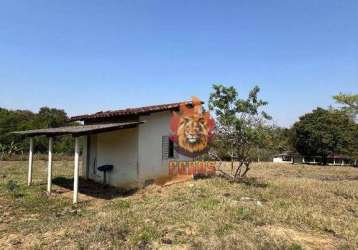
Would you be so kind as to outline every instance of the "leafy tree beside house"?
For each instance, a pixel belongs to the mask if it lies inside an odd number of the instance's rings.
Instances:
[[[217,159],[221,160],[224,158],[228,158],[232,160],[232,175],[227,177],[236,180],[245,177],[250,168],[250,164],[254,160],[252,156],[257,149],[263,146],[267,138],[266,128],[264,127],[266,121],[272,118],[261,109],[268,104],[257,96],[260,90],[257,86],[252,89],[246,99],[242,99],[238,97],[238,92],[233,86],[227,87],[220,85],[213,85],[213,91],[210,96],[209,101],[209,109],[214,112],[216,119],[216,139],[212,151],[208,153]],[[236,161],[236,166],[233,165]]]
[[[318,108],[309,113],[304,115],[292,126],[292,142],[297,151],[304,156],[322,156],[322,164],[327,164],[327,157],[332,154],[342,154],[354,157],[357,157],[358,149],[358,125],[354,122],[353,118],[344,112],[328,110]]]

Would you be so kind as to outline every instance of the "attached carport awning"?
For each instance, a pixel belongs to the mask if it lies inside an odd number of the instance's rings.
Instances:
[[[43,135],[51,137],[55,136],[68,135],[70,134],[76,137],[89,134],[108,132],[116,130],[135,127],[144,122],[124,122],[122,123],[99,124],[91,125],[71,126],[54,128],[38,129],[34,130],[20,131],[12,132],[15,134],[27,136],[31,137],[36,136],[41,136]]]
[[[74,173],[73,203],[76,204],[78,200],[78,190],[79,168],[79,156],[80,152],[79,141],[79,137],[85,135],[108,132],[123,129],[136,127],[145,122],[125,122],[121,123],[101,124],[73,126],[55,128],[39,129],[36,130],[18,131],[12,133],[16,134],[30,137],[29,161],[28,170],[28,184],[30,187],[32,180],[33,151],[33,137],[38,136],[49,136],[48,172],[47,191],[49,195],[51,193],[52,177],[52,159],[53,137],[57,136],[66,135],[72,135],[75,139]]]

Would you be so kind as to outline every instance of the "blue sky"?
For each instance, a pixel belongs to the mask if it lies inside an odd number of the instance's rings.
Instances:
[[[65,109],[69,115],[81,114],[126,107],[182,101],[195,95],[206,101],[214,83],[236,86],[243,98],[256,83],[262,88],[261,96],[269,102],[268,110],[278,125],[289,126],[301,115],[319,106],[326,107],[333,103],[331,96],[339,92],[358,93],[358,1],[301,0],[261,1],[205,1],[109,0],[103,1],[49,0],[1,0],[0,5],[0,107],[37,111],[42,105]]]

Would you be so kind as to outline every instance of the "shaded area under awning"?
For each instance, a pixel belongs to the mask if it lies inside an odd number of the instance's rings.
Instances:
[[[40,129],[33,130],[21,131],[12,132],[12,134],[16,134],[30,137],[37,136],[41,136],[43,135],[51,137],[54,136],[68,135],[72,135],[76,137],[84,135],[100,133],[113,131],[121,129],[131,128],[135,127],[145,122],[124,122],[122,123],[99,124],[90,125],[72,126],[54,128]]]
[[[78,200],[79,167],[80,147],[80,136],[92,134],[96,134],[101,133],[136,127],[140,124],[145,123],[142,121],[137,121],[133,122],[126,122],[118,123],[100,124],[86,125],[74,126],[70,126],[54,128],[39,129],[33,130],[11,132],[14,134],[26,136],[30,137],[29,150],[28,180],[28,186],[30,186],[32,182],[33,151],[34,146],[33,145],[34,140],[33,139],[34,136],[49,136],[49,146],[47,176],[47,193],[51,195],[52,177],[52,163],[53,141],[53,137],[57,136],[66,135],[72,135],[75,140],[74,165],[73,204],[77,204]]]

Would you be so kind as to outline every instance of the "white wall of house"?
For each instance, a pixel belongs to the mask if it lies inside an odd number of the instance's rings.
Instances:
[[[148,179],[154,179],[163,176],[168,175],[168,160],[163,159],[162,150],[162,140],[163,136],[170,136],[171,133],[170,128],[170,120],[172,113],[169,111],[165,112],[160,112],[140,117],[140,121],[145,121],[145,123],[139,125],[138,147],[139,157],[139,181],[142,182]],[[189,158],[175,152],[175,160],[189,160]]]
[[[137,185],[138,147],[138,128],[133,128],[129,129],[126,129],[103,133],[95,135],[91,135],[89,141],[90,144],[88,152],[89,152],[88,163],[89,163],[87,168],[89,172],[88,175],[89,179],[99,182],[103,182],[103,172],[98,171],[97,167],[104,165],[113,165],[114,169],[109,173],[107,173],[107,179],[106,183],[113,186],[133,187]]]
[[[89,179],[99,182],[103,182],[103,173],[97,170],[98,166],[109,164],[114,165],[113,171],[107,175],[107,183],[113,186],[121,186],[125,187],[140,186],[147,180],[156,178],[168,175],[168,159],[163,159],[162,137],[170,135],[170,124],[171,112],[167,112],[161,112],[153,113],[140,117],[139,121],[145,121],[145,123],[141,124],[136,128],[118,130],[118,131],[102,133],[88,136],[84,142],[88,144],[83,155],[87,165],[82,172],[83,177],[88,176]],[[192,159],[175,152],[175,160],[189,160]],[[84,155],[88,153],[88,156]]]

